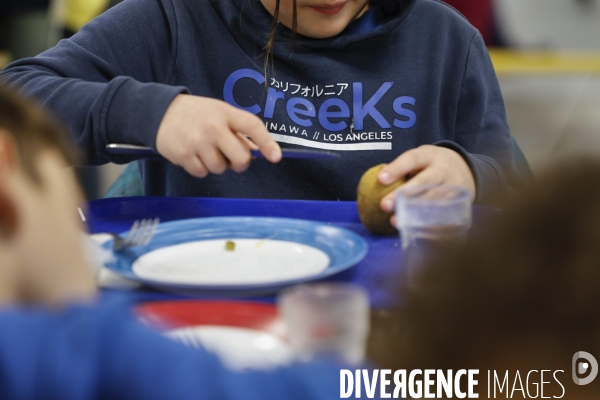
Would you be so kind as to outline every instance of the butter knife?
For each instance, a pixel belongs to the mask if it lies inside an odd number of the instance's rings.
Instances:
[[[112,154],[137,156],[139,158],[149,158],[162,159],[161,155],[153,151],[150,147],[138,145],[117,143],[113,143],[106,145],[106,151]],[[339,158],[339,154],[332,152],[323,150],[303,149],[296,149],[282,148],[282,158],[311,159],[335,159]],[[264,158],[264,155],[258,150],[251,150],[251,154],[253,158]]]

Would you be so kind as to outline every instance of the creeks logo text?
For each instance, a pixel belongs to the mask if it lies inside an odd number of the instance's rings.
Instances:
[[[306,97],[315,97],[315,89],[318,85],[303,95],[285,98],[294,92],[287,93],[269,86],[264,109],[257,104],[246,106],[239,105],[234,96],[234,86],[240,79],[251,79],[256,81],[258,88],[265,82],[264,77],[256,71],[249,69],[240,69],[231,73],[224,83],[223,96],[226,102],[236,107],[255,114],[261,114],[266,119],[273,118],[275,108],[279,99],[284,103],[288,117],[296,124],[303,127],[311,127],[314,122],[313,118],[317,119],[322,128],[331,132],[339,132],[348,128],[347,119],[352,119],[354,124],[353,129],[362,131],[364,118],[369,116],[383,129],[389,129],[392,125],[401,129],[408,129],[415,125],[417,118],[415,112],[409,107],[415,105],[415,98],[407,96],[400,96],[393,101],[392,108],[397,115],[392,121],[388,121],[378,110],[377,105],[387,91],[393,86],[392,82],[384,82],[375,93],[365,101],[363,94],[362,82],[352,82],[352,116],[348,104],[335,95],[335,91],[330,93],[334,96],[324,101],[317,111],[314,104]],[[323,88],[323,92],[316,95],[326,97],[327,92]],[[299,89],[302,85],[296,85]],[[346,88],[350,85],[345,83]]]

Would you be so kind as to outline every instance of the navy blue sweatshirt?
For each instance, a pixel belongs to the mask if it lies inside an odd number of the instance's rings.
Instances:
[[[312,147],[340,152],[340,160],[283,160],[278,166],[256,159],[242,175],[230,171],[198,180],[165,160],[140,162],[146,195],[355,200],[358,178],[373,165],[390,162],[405,151],[423,144],[436,144],[460,152],[473,171],[477,187],[476,203],[487,203],[520,183],[512,158],[512,144],[499,85],[481,35],[454,9],[436,0],[413,0],[402,14],[381,18],[368,29],[359,29],[361,18],[336,37],[321,40],[302,37],[292,46],[290,29],[280,28],[274,44],[274,72],[263,78],[263,51],[273,18],[258,0],[127,0],[86,25],[77,35],[34,58],[17,61],[2,71],[2,80],[21,86],[40,100],[66,122],[90,164],[121,163],[132,160],[105,152],[106,143],[143,144],[155,148],[156,134],[163,115],[174,97],[181,93],[218,98],[259,116],[282,147]]]

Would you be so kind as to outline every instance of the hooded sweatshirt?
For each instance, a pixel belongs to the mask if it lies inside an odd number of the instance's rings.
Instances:
[[[511,138],[499,85],[481,35],[457,11],[437,0],[412,0],[401,14],[388,16],[376,8],[349,25],[343,33],[323,40],[299,36],[296,41],[289,29],[280,26],[274,42],[272,67],[264,77],[264,52],[273,18],[258,0],[127,0],[90,22],[78,34],[34,58],[17,61],[2,71],[1,80],[17,85],[43,102],[68,125],[89,164],[124,163],[133,159],[108,153],[104,147],[110,143],[142,144],[156,149],[156,134],[166,110],[177,95],[183,93],[220,99],[260,117],[281,147],[326,149],[340,154],[337,160],[284,159],[276,166],[262,159],[253,160],[248,170],[239,174],[232,171],[198,180],[168,161],[146,160],[139,162],[146,195],[335,200],[355,200],[360,176],[371,166],[390,162],[407,150],[429,143],[459,152],[473,171],[477,189],[476,202],[486,204],[509,192],[509,186],[518,186],[520,178],[514,168]]]

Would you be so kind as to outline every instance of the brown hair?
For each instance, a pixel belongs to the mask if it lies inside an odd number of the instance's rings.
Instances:
[[[55,120],[33,101],[24,98],[11,89],[0,86],[0,129],[4,129],[15,139],[18,149],[21,165],[26,174],[36,183],[40,183],[39,175],[36,168],[36,160],[39,153],[44,150],[53,150],[57,152],[70,164],[76,164],[78,154],[70,142],[65,132]]]
[[[271,29],[268,38],[267,43],[264,49],[264,54],[265,58],[264,65],[264,71],[265,81],[267,81],[268,73],[269,66],[272,66],[273,60],[272,53],[276,34],[278,30],[279,26],[279,16],[280,4],[281,0],[276,0],[276,2]],[[293,0],[293,10],[292,29],[291,44],[293,44],[296,38],[297,32],[297,4],[296,0]]]
[[[371,342],[371,357],[382,366],[395,369],[451,369],[480,368],[483,375],[485,370],[503,367],[517,369],[530,365],[539,369],[563,369],[562,383],[571,384],[571,358],[576,351],[588,351],[600,360],[600,239],[600,159],[585,159],[560,164],[548,172],[521,200],[486,227],[487,233],[476,238],[465,248],[448,254],[428,267],[421,276],[418,289],[406,289],[402,294],[404,307],[376,317]],[[598,391],[598,380],[586,389]]]

